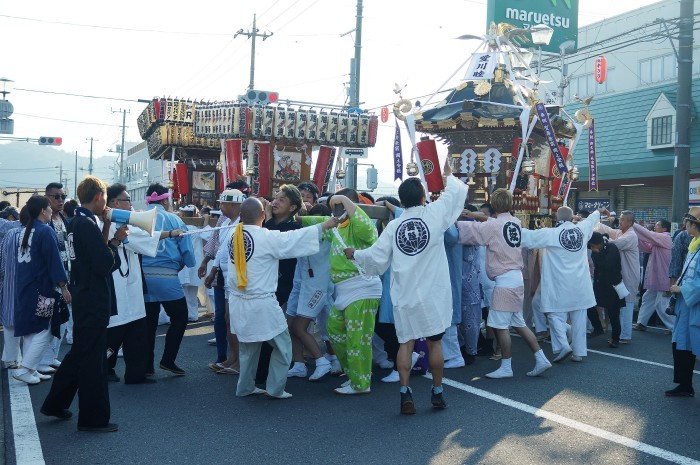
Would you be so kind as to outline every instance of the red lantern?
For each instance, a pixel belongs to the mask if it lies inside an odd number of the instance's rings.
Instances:
[[[594,77],[596,82],[600,84],[604,83],[606,79],[607,75],[607,62],[604,56],[600,56],[596,58],[594,65]]]
[[[417,143],[418,154],[423,168],[423,172],[429,191],[436,193],[442,191],[444,188],[441,166],[439,162],[435,140],[426,138]]]
[[[382,123],[386,123],[388,121],[389,115],[389,110],[387,106],[381,108],[381,121]]]

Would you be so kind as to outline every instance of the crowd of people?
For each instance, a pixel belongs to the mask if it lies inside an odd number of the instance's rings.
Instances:
[[[479,355],[501,362],[486,378],[513,378],[511,332],[518,334],[534,354],[534,366],[527,376],[539,376],[562,361],[584,362],[588,340],[609,333],[610,348],[630,343],[634,330],[646,331],[653,313],[671,330],[675,388],[666,391],[666,396],[693,397],[692,376],[695,358],[700,352],[700,274],[696,257],[700,247],[700,206],[686,214],[683,229],[672,239],[668,220],[658,220],[652,232],[636,222],[632,212],[622,212],[617,229],[607,225],[613,217],[606,209],[575,214],[568,206],[557,209],[555,226],[529,231],[512,212],[513,196],[507,189],[495,189],[488,203],[478,208],[467,203],[467,186],[446,172],[445,189],[438,199],[428,204],[423,184],[416,177],[405,180],[397,196],[376,199],[348,188],[321,195],[314,184],[282,185],[272,199],[254,197],[244,180],[229,183],[219,197],[219,211],[207,209],[203,229],[185,225],[181,217],[196,214],[194,206],[183,206],[173,213],[171,193],[159,183],[148,187],[146,202],[156,215],[154,232],[111,222],[110,210],[133,210],[127,187],[88,176],[77,186],[77,202],[67,202],[62,184],[50,183],[42,196],[33,195],[19,211],[9,205],[0,212],[0,318],[5,342],[1,361],[16,380],[32,385],[54,378],[40,413],[63,419],[71,418],[70,404],[78,394],[79,431],[117,431],[111,420],[108,383],[121,381],[114,368],[123,353],[125,384],[155,384],[155,340],[159,322],[169,322],[158,367],[178,377],[187,373],[176,361],[188,322],[197,320],[200,303],[213,311],[215,358],[207,367],[219,374],[238,375],[236,396],[264,395],[281,400],[293,397],[286,389],[287,378],[298,377],[315,381],[329,374],[348,378],[334,392],[345,396],[371,393],[373,362],[390,372],[380,381],[399,384],[401,414],[416,413],[409,375],[422,366],[432,372],[431,405],[439,410],[448,407],[442,385],[443,371],[473,364]],[[378,205],[389,210],[389,222],[372,219],[361,206]],[[549,339],[554,355],[550,362],[539,344]],[[57,360],[62,339],[72,346],[62,361]],[[636,325],[631,321],[640,290],[642,296]],[[214,229],[208,225],[209,214],[220,214]]]

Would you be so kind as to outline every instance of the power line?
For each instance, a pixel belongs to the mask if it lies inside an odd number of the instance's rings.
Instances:
[[[121,127],[121,125],[110,124],[104,123],[99,123],[82,121],[62,119],[58,118],[54,118],[42,116],[26,114],[18,113],[13,114],[16,115],[34,118],[50,120],[70,123],[95,125],[102,126]]]
[[[139,103],[139,101],[135,99],[128,99],[112,97],[98,96],[70,93],[32,89],[20,88],[15,88],[14,91],[22,91],[27,92],[47,94],[69,96],[95,99],[110,100]]]
[[[150,29],[145,29],[109,26],[67,22],[24,17],[7,15],[0,14],[0,17],[17,20],[43,23],[86,28],[112,30],[126,32],[156,33],[163,34],[184,35],[207,36],[230,36],[230,33],[201,32],[183,31],[173,31]]]

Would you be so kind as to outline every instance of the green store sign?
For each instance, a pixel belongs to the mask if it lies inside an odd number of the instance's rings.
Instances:
[[[578,23],[578,12],[579,0],[488,0],[487,9],[487,29],[491,22],[500,23],[508,23],[517,27],[526,29],[539,24],[550,26],[554,31],[550,44],[542,47],[542,50],[559,54],[559,45],[568,40],[574,41],[576,45],[570,52],[575,51],[577,47]]]

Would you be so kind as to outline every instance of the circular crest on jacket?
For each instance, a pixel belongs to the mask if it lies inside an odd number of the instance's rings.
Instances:
[[[509,221],[504,224],[502,231],[505,242],[512,248],[518,248],[521,244],[521,230],[519,225],[515,222]]]
[[[559,237],[559,241],[562,247],[568,251],[575,252],[581,250],[583,246],[583,234],[579,227],[573,227],[575,228],[564,229],[560,232]]]
[[[250,259],[254,251],[254,241],[252,237],[248,231],[243,230],[243,238],[245,251],[246,261],[247,263]],[[229,249],[229,255],[231,262],[235,264],[233,241]]]
[[[409,256],[415,256],[424,250],[428,245],[430,238],[430,233],[428,227],[422,219],[418,218],[410,218],[405,220],[398,226],[396,234],[396,244],[400,251]]]

